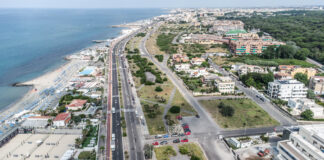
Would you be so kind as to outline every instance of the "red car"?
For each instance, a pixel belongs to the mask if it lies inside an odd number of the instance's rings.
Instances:
[[[153,143],[151,144],[153,145],[159,145],[159,142],[155,142]]]
[[[186,125],[182,127],[185,129],[190,128],[188,127],[190,126]]]
[[[190,141],[186,138],[184,139],[182,139],[181,142],[188,142]]]
[[[186,132],[185,135],[191,135],[191,132]]]

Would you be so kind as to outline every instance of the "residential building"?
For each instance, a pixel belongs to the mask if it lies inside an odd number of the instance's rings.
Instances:
[[[317,104],[312,100],[305,98],[299,98],[297,99],[289,99],[288,102],[288,107],[290,107],[292,109],[291,114],[294,115],[299,115],[304,111],[309,109],[310,110],[314,113],[314,117],[312,118],[324,118],[324,108],[321,106]]]
[[[216,22],[215,20],[212,28],[210,28],[210,31],[214,32],[225,33],[231,30],[244,30],[244,23],[242,21],[234,20],[216,20]]]
[[[284,80],[293,79],[290,74],[278,72],[274,74],[275,79],[280,80]]]
[[[199,68],[197,69],[190,70],[188,71],[189,73],[189,77],[197,77],[195,78],[202,76],[209,75],[209,73],[206,68]]]
[[[222,36],[207,34],[191,34],[189,35],[181,38],[183,39],[179,42],[193,44],[195,43],[202,44],[219,44],[228,43],[228,39],[224,39]]]
[[[65,106],[68,110],[81,110],[87,102],[87,100],[77,99],[75,99],[71,101],[71,103]]]
[[[204,61],[205,63],[205,59],[204,58],[194,57],[196,58],[192,58],[190,62],[191,62],[192,65],[201,65]]]
[[[286,73],[290,75],[292,77],[296,76],[294,75],[298,73],[306,74],[308,78],[309,79],[314,76],[315,76],[317,72],[316,69],[312,68],[303,68],[299,66],[291,65],[279,65],[278,68],[280,73]]]
[[[248,73],[258,73],[267,74],[268,72],[266,67],[262,67],[253,65],[248,65],[242,64],[244,65],[232,65],[232,70],[237,71],[238,74],[240,75],[244,75]]]
[[[173,62],[179,63],[182,62],[184,63],[189,62],[189,57],[185,55],[181,54],[173,54],[172,57]]]
[[[235,82],[230,78],[232,77],[226,76],[227,77],[222,76],[215,79],[215,85],[218,89],[220,93],[234,93],[235,87]]]
[[[191,65],[187,63],[180,63],[182,64],[178,64],[174,65],[174,67],[175,71],[179,72],[183,71],[187,72],[191,69],[190,68]]]
[[[53,121],[53,125],[57,127],[63,127],[67,125],[71,119],[71,114],[69,113],[61,113],[57,115]]]
[[[316,125],[308,125],[300,126],[299,132],[294,132],[290,133],[289,140],[285,140],[277,142],[277,149],[279,153],[276,158],[280,160],[320,160],[324,159],[324,125],[322,124],[318,124]]]
[[[243,148],[246,148],[251,146],[253,142],[251,139],[246,139],[248,140],[241,140],[240,142],[241,146],[239,147]]]
[[[313,90],[316,95],[324,95],[324,76],[315,76],[311,77],[311,78],[309,82],[309,88]]]
[[[154,76],[151,72],[145,72],[146,81],[151,81],[149,82],[155,83],[156,78],[155,74]]]
[[[284,45],[286,44],[282,42],[274,41],[275,40],[264,38],[266,39],[261,38],[257,39],[248,39],[235,38],[231,39],[229,45],[231,50],[237,55],[244,55],[255,54],[259,54],[263,52],[268,46],[273,46],[273,45],[277,46]]]
[[[306,98],[308,89],[305,87],[304,83],[302,83],[296,80],[292,79],[288,80],[276,80],[273,82],[268,83],[268,95],[273,98],[278,98],[282,100],[286,100],[286,101],[291,98]]]

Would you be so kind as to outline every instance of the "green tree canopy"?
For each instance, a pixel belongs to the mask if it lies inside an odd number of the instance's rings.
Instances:
[[[300,73],[296,73],[294,76],[295,79],[305,84],[306,86],[308,83],[308,79],[306,74]]]
[[[305,110],[305,111],[301,113],[301,117],[307,120],[312,120],[314,115],[314,113],[310,110],[309,109]]]

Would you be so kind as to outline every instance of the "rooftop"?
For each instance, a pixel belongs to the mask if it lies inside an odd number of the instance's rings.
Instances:
[[[65,106],[68,107],[76,107],[83,106],[87,101],[88,100],[75,99],[68,105]]]
[[[59,121],[64,120],[71,115],[69,114],[71,113],[61,113],[57,115],[53,121]]]

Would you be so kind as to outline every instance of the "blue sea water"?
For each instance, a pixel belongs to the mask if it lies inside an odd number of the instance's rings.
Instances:
[[[119,35],[121,28],[113,28],[109,26],[126,23],[149,18],[163,14],[167,10],[157,9],[0,9],[0,109],[10,105],[26,94],[29,89],[28,87],[12,87],[12,83],[26,81],[37,77],[56,68],[64,62],[63,58],[67,55],[93,45],[92,40],[97,40],[113,38]]]

